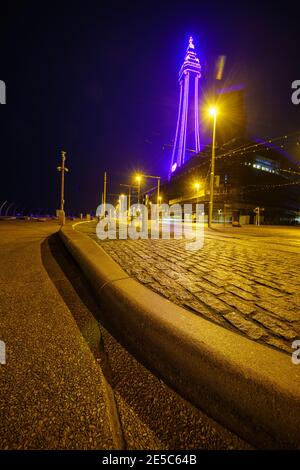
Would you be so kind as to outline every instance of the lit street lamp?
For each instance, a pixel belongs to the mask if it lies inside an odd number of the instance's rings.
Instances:
[[[140,197],[141,181],[141,175],[137,175],[136,178],[136,180],[138,184],[138,208],[139,206],[140,201]]]
[[[161,177],[159,176],[151,175],[139,174],[141,175],[137,175],[136,180],[138,182],[139,186],[139,193],[140,191],[140,186],[141,178],[153,179],[157,179],[157,205],[159,205],[160,199],[160,181]],[[139,195],[138,197],[138,202],[139,200]]]
[[[210,115],[213,117],[213,123],[212,144],[212,156],[211,163],[210,184],[210,193],[209,206],[208,223],[208,227],[212,228],[213,208],[214,184],[215,159],[215,144],[216,128],[217,108],[212,106],[209,110]]]
[[[199,191],[200,187],[201,186],[199,182],[196,182],[194,185],[194,186],[196,190],[197,199],[196,203],[198,204]]]

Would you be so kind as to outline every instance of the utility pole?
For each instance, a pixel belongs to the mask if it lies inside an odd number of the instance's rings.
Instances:
[[[105,218],[106,207],[106,203],[107,189],[107,175],[105,171],[104,174],[104,183],[103,200],[103,214]]]
[[[130,216],[131,200],[131,192],[132,188],[137,189],[140,187],[137,185],[121,184],[120,185],[120,186],[128,188],[128,216]]]
[[[138,208],[139,210],[140,199],[141,183],[141,177],[139,174],[136,179],[137,179],[138,185]]]
[[[209,206],[208,223],[208,227],[211,228],[212,227],[213,211],[213,207],[214,187],[214,183],[215,161],[215,146],[216,126],[216,122],[217,112],[216,108],[212,108],[210,112],[213,117],[213,125],[212,146],[212,156],[211,163],[210,184],[210,193]]]
[[[59,220],[62,226],[65,222],[65,216],[64,207],[65,201],[64,197],[64,193],[65,179],[64,181],[65,176],[65,172],[69,172],[69,170],[66,166],[65,168],[66,153],[65,151],[61,151],[61,157],[62,161],[61,166],[58,166],[57,169],[61,174],[61,194],[60,209]]]
[[[129,186],[128,191],[128,216],[130,216],[131,199],[131,186]]]
[[[159,211],[160,197],[160,176],[157,180],[157,205]]]
[[[259,206],[254,209],[255,215],[255,225],[259,226],[260,224],[260,208]]]
[[[224,228],[226,225],[226,220],[227,212],[227,208],[231,207],[230,206],[229,204],[224,203]]]
[[[138,182],[138,203],[139,205],[140,193],[141,178],[154,179],[158,180],[157,181],[157,206],[159,206],[160,202],[160,181],[161,177],[160,176],[152,175],[138,174],[140,175],[137,175],[136,179]]]

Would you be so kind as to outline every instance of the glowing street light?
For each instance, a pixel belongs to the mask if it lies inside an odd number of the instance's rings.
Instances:
[[[137,175],[136,178],[136,180],[138,184],[138,207],[140,202],[140,197],[141,181],[141,175]]]
[[[160,182],[161,176],[151,175],[139,174],[141,175],[136,175],[136,180],[138,183],[138,202],[139,204],[140,190],[141,180],[142,178],[155,179],[157,180],[157,205],[159,205],[160,197]]]
[[[201,186],[202,185],[198,182],[196,182],[194,183],[194,187],[196,190],[197,199],[196,203],[198,204],[199,190]]]
[[[212,117],[216,117],[217,115],[217,108],[213,106],[214,107],[210,107],[209,109],[209,113]]]
[[[216,125],[216,120],[218,112],[217,108],[215,106],[211,106],[209,110],[209,114],[213,117],[213,122],[212,143],[212,156],[211,163],[210,184],[210,193],[209,206],[208,223],[208,227],[212,228],[213,208],[214,184],[215,159],[215,147]]]

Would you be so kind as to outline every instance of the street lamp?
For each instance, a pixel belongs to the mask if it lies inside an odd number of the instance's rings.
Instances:
[[[148,175],[142,174],[136,176],[136,180],[138,183],[138,201],[139,203],[141,178],[154,179],[158,180],[157,181],[157,205],[159,205],[160,199],[160,182],[161,178],[160,176],[152,175]]]
[[[137,175],[136,178],[136,180],[138,184],[138,208],[139,206],[140,201],[140,197],[141,181],[141,175]]]
[[[127,214],[127,200],[126,202],[125,200],[125,194],[123,193],[121,193],[119,199],[120,206],[122,209],[123,211],[124,209]],[[125,201],[126,203],[126,204],[125,206]]]
[[[195,182],[194,185],[195,190],[196,188],[196,195],[197,199],[196,200],[196,204],[198,204],[199,200],[199,190],[201,186],[199,182]]]
[[[216,120],[218,111],[216,107],[214,106],[209,109],[209,113],[213,118],[213,122],[212,143],[212,154],[211,163],[210,184],[210,193],[209,206],[208,223],[208,227],[211,228],[212,227],[213,209],[214,182],[215,160],[215,147],[216,125]]]
[[[132,188],[137,189],[139,187],[131,184],[120,184],[120,186],[128,188],[128,216],[132,215],[131,214],[131,192]]]
[[[66,166],[65,168],[66,153],[65,151],[61,151],[61,157],[62,161],[61,166],[58,166],[57,169],[61,174],[61,204],[59,217],[59,221],[63,226],[65,222],[65,216],[64,207],[65,201],[64,197],[65,177],[65,172],[68,172],[69,170]]]

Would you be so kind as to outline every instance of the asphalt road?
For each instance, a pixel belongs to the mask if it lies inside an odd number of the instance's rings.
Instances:
[[[7,365],[0,365],[1,394],[0,399],[0,449],[166,449],[246,449],[248,445],[181,398],[121,346],[101,324],[101,311],[84,277],[55,234],[57,227],[55,223],[45,223],[14,221],[0,221],[0,339],[5,341],[7,349]]]

